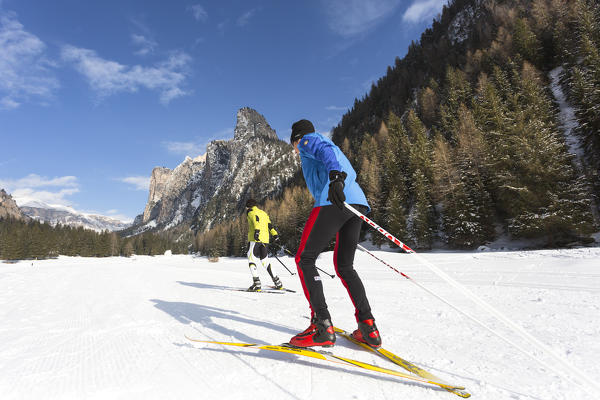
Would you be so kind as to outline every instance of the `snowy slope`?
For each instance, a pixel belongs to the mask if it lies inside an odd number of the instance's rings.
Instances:
[[[231,258],[215,263],[190,256],[137,257],[100,259],[73,258],[0,265],[0,399],[296,399],[330,398],[341,399],[459,399],[454,395],[429,386],[330,363],[297,358],[292,355],[190,343],[183,335],[212,340],[281,343],[308,325],[308,310],[297,276],[291,277],[278,263],[274,263],[285,285],[298,293],[266,294],[231,291],[225,287],[247,287],[252,283],[246,260]],[[384,347],[450,381],[465,385],[476,399],[587,399],[591,397],[517,351],[387,268],[373,262],[366,254],[358,253],[356,266],[364,281],[384,342]],[[596,379],[600,379],[600,262],[600,248],[567,250],[469,253],[429,253],[424,256]],[[407,255],[378,251],[379,255],[421,283],[474,314],[504,334],[511,334]],[[322,278],[334,324],[349,330],[354,328],[353,308],[339,279]],[[393,365],[338,338],[335,353],[396,369]],[[324,254],[317,263],[321,268],[331,271],[331,253]],[[281,258],[290,267],[294,266],[291,258]],[[263,283],[269,276],[261,270]]]
[[[62,205],[51,205],[35,200],[29,200],[21,197],[18,201],[19,206],[23,213],[35,220],[46,222],[54,226],[58,224],[76,227],[81,227],[99,232],[106,230],[112,231],[116,231],[124,229],[130,226],[132,221],[122,221],[112,217],[84,212],[76,210],[71,207]]]

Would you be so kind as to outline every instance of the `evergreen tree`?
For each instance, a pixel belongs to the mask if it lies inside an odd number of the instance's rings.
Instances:
[[[414,174],[419,169],[429,183],[433,180],[432,150],[430,141],[429,141],[426,128],[412,109],[408,113],[406,121],[406,129],[411,139],[410,145],[408,145],[409,155],[409,173]]]
[[[586,207],[581,205],[582,199],[589,198],[573,168],[572,157],[568,152],[564,140],[555,123],[551,103],[540,82],[539,74],[532,65],[525,63],[518,81],[522,84],[516,90],[520,99],[521,109],[516,113],[515,136],[521,137],[519,150],[514,156],[522,189],[518,193],[516,206],[509,224],[510,231],[517,236],[538,236],[551,232],[555,238],[567,239],[591,232],[593,218],[588,200]],[[533,215],[537,223],[531,224]]]
[[[388,140],[383,151],[383,186],[387,188],[388,194],[385,203],[383,221],[386,221],[391,231],[395,236],[402,237],[406,237],[407,231],[407,212],[409,205],[409,192],[407,188],[409,183],[410,165],[409,155],[410,153],[410,145],[408,135],[400,118],[393,113],[390,113],[387,122]]]
[[[472,93],[471,86],[464,72],[449,66],[446,73],[445,92],[440,108],[441,129],[446,138],[453,141],[452,133],[456,131],[456,125],[458,118],[458,112],[461,104],[467,104],[470,100]]]
[[[519,54],[525,59],[535,64],[539,62],[542,51],[541,45],[535,34],[531,29],[529,25],[529,21],[525,18],[518,18],[515,24],[513,35],[513,40],[516,52]]]
[[[414,205],[410,214],[409,231],[414,244],[414,248],[419,249],[430,249],[433,239],[433,210],[429,196],[430,191],[427,178],[421,170],[417,169],[413,175],[413,190],[415,197]]]

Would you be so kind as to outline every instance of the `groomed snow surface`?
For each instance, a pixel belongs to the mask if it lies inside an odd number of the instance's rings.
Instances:
[[[290,276],[277,261],[273,263],[285,286],[298,293],[272,294],[234,291],[227,288],[247,288],[252,282],[245,258],[222,258],[215,264],[196,256],[136,256],[129,258],[61,258],[54,260],[0,264],[0,399],[428,399],[459,399],[439,388],[341,365],[282,353],[191,343],[183,335],[209,340],[280,344],[308,326],[308,308],[297,276]],[[357,251],[356,267],[363,280],[386,348],[450,382],[464,385],[476,399],[590,399],[589,394],[540,365],[367,255]],[[423,254],[428,259],[593,378],[600,380],[600,247],[565,250],[497,252],[443,252]],[[378,256],[505,335],[523,344],[510,330],[456,292],[409,255],[376,250]],[[354,309],[340,280],[321,275],[334,324],[347,330],[355,330]],[[398,370],[403,369],[340,338],[333,350],[337,354]],[[317,266],[333,273],[331,253],[324,253],[318,260]],[[263,285],[270,283],[266,271],[260,271]],[[293,259],[284,257],[280,259],[293,269]]]

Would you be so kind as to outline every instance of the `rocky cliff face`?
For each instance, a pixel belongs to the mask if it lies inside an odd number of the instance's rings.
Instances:
[[[192,159],[188,158],[174,170],[158,167],[153,170],[148,201],[142,217],[135,220],[139,223],[137,232],[148,229],[167,229],[183,223],[197,222],[198,229],[205,229],[217,222],[225,220],[242,212],[246,198],[253,196],[258,200],[280,193],[287,182],[292,179],[299,170],[300,164],[290,145],[280,140],[262,115],[250,108],[243,108],[238,111],[233,140],[217,140],[208,144],[206,154]]]
[[[149,192],[148,202],[143,213],[142,222],[146,222],[156,217],[156,215],[151,215],[152,210],[156,208],[156,206],[160,201],[162,197],[166,192],[167,182],[173,171],[165,167],[155,167],[152,172],[151,177]]]
[[[17,205],[15,201],[13,200],[11,195],[7,194],[3,189],[0,189],[0,218],[9,218],[22,220],[26,220],[29,218],[24,215]]]

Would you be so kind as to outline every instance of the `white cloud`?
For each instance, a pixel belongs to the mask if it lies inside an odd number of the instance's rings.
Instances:
[[[146,176],[129,176],[131,177],[126,177],[117,179],[117,180],[122,182],[133,186],[135,190],[138,190],[145,191],[149,190],[150,181],[150,177]]]
[[[447,4],[448,0],[418,0],[411,5],[405,12],[403,15],[402,20],[408,22],[416,23],[425,21],[433,19],[442,9],[445,4]]]
[[[6,180],[0,180],[0,186],[13,196],[18,205],[34,201],[38,201],[52,205],[69,205],[71,202],[67,197],[79,192],[77,178],[74,176],[67,176],[50,178],[41,176],[36,174],[30,174],[22,178],[15,180],[10,179]],[[57,188],[57,190],[48,190],[47,187]]]
[[[334,105],[325,107],[326,110],[331,111],[344,111],[348,110],[348,107],[346,107],[332,106]]]
[[[237,25],[239,26],[243,26],[247,25],[249,21],[255,14],[257,10],[255,9],[253,9],[246,12],[237,19]]]
[[[58,191],[36,190],[28,188],[24,188],[22,189],[16,189],[11,193],[14,199],[19,206],[33,202],[41,202],[50,205],[70,206],[72,202],[67,197],[79,192],[79,189],[75,188],[71,189],[62,189]]]
[[[22,178],[15,180],[7,179],[9,180],[0,180],[0,187],[5,187],[15,189],[23,188],[40,187],[52,186],[59,187],[63,186],[68,187],[78,187],[77,178],[74,176],[68,176],[49,178],[34,174],[30,174]]]
[[[86,77],[92,89],[96,91],[101,98],[121,92],[136,92],[141,88],[160,91],[160,102],[166,105],[173,99],[189,94],[182,87],[189,73],[190,56],[183,52],[175,52],[167,60],[150,67],[138,65],[129,66],[99,57],[95,51],[71,46],[63,46],[62,51],[62,58],[68,62],[72,62],[77,70]]]
[[[134,53],[137,55],[144,56],[153,53],[158,45],[156,41],[143,35],[133,33],[131,36],[131,40],[133,44],[139,47],[139,50]]]
[[[187,8],[192,12],[192,13],[194,17],[197,21],[201,21],[204,22],[208,19],[208,15],[204,8],[199,4],[195,4]]]
[[[21,104],[13,99],[13,98],[7,96],[0,99],[0,109],[8,110],[18,108]]]
[[[51,70],[53,64],[45,55],[46,45],[36,36],[24,30],[24,26],[16,19],[16,14],[9,12],[0,11],[0,109],[13,109],[19,107],[24,102],[34,99],[45,101],[53,96],[53,92],[59,87],[59,83]]]
[[[232,138],[234,132],[232,128],[228,128],[214,133],[208,137],[200,140],[183,142],[177,141],[170,141],[162,142],[167,151],[173,154],[188,156],[194,158],[205,153],[208,143],[215,140],[227,140]]]
[[[329,19],[329,26],[331,30],[344,37],[351,37],[362,33],[376,26],[390,16],[402,2],[401,0],[322,0],[327,15]]]

